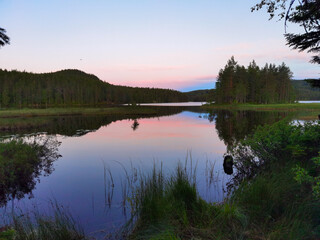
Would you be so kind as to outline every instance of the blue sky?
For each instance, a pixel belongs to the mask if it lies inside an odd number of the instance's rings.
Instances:
[[[238,0],[222,1],[202,0],[198,1],[190,0],[118,0],[114,1],[102,0],[83,1],[79,0],[57,0],[53,1],[37,0],[0,0],[0,27],[6,28],[11,40],[11,44],[0,49],[0,68],[36,72],[49,72],[65,69],[78,69],[97,75],[101,80],[120,85],[171,88],[181,90],[212,88],[219,69],[223,68],[229,58],[233,55],[240,64],[247,65],[253,58],[262,67],[266,62],[279,64],[284,61],[291,69],[296,79],[319,77],[319,65],[309,64],[310,54],[290,50],[285,44],[283,22],[268,21],[268,15],[263,11],[251,13],[250,7],[257,2],[250,0]],[[297,31],[297,26],[289,26],[288,31]]]

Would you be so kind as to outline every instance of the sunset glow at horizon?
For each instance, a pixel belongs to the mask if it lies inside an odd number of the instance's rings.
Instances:
[[[280,64],[284,61],[290,68],[294,79],[319,78],[319,65],[308,63],[312,54],[292,50],[287,46],[283,35],[285,31],[283,22],[269,21],[265,11],[251,13],[250,7],[257,2],[251,0],[219,2],[209,0],[195,1],[188,0],[180,1],[165,0],[161,1],[148,0],[132,1],[127,0],[111,1],[62,1],[18,0],[14,1],[4,0],[0,2],[0,27],[5,28],[12,44],[0,48],[0,69],[25,71],[38,73],[58,71],[64,69],[77,69],[95,75],[104,81],[118,85],[169,88],[183,91],[213,88],[220,69],[224,67],[228,59],[233,55],[240,65],[247,65],[254,59],[261,68],[266,63]],[[287,32],[298,32],[298,27],[289,25]]]

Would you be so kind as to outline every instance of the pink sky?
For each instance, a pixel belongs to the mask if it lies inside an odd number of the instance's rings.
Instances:
[[[1,27],[5,28],[11,39],[11,44],[0,49],[0,67],[4,69],[34,72],[50,72],[66,69],[77,69],[96,75],[102,80],[118,85],[170,88],[181,90],[189,90],[214,87],[215,77],[232,55],[240,64],[246,65],[254,59],[262,67],[266,62],[278,64],[284,62],[291,68],[295,79],[319,77],[319,66],[308,62],[312,54],[302,53],[290,49],[285,43],[283,22],[269,21],[266,13],[262,11],[251,13],[250,8],[254,3],[250,0],[219,2],[204,0],[200,4],[195,1],[145,1],[133,2],[128,0],[110,1],[81,1],[69,0],[43,1],[3,0],[0,5]],[[297,32],[297,26],[289,26],[288,31]]]

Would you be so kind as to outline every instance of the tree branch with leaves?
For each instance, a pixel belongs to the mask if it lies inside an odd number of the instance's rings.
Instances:
[[[0,47],[4,46],[6,44],[10,44],[10,39],[6,34],[6,30],[2,28],[0,28]]]
[[[288,45],[294,49],[301,51],[306,51],[311,53],[315,53],[317,55],[312,56],[311,62],[314,63],[320,64],[320,0],[261,0],[261,2],[252,7],[250,11],[257,11],[265,7],[270,16],[269,20],[270,20],[277,16],[279,20],[284,20],[285,24],[285,37]],[[303,33],[287,33],[287,23],[297,24],[303,29]]]

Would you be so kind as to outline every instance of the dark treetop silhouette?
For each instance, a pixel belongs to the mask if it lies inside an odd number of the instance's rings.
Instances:
[[[288,45],[294,49],[302,51],[308,50],[307,51],[312,53],[319,54],[312,57],[311,62],[314,63],[320,64],[320,0],[303,0],[299,1],[295,0],[263,0],[250,9],[253,11],[262,9],[265,5],[267,11],[270,15],[270,19],[274,18],[275,14],[278,13],[279,20],[285,19],[285,28],[288,22],[298,24],[304,31],[304,33],[286,33],[285,36]]]
[[[6,30],[0,27],[0,47],[5,45],[6,44],[10,44],[10,40],[8,36],[6,34]]]

